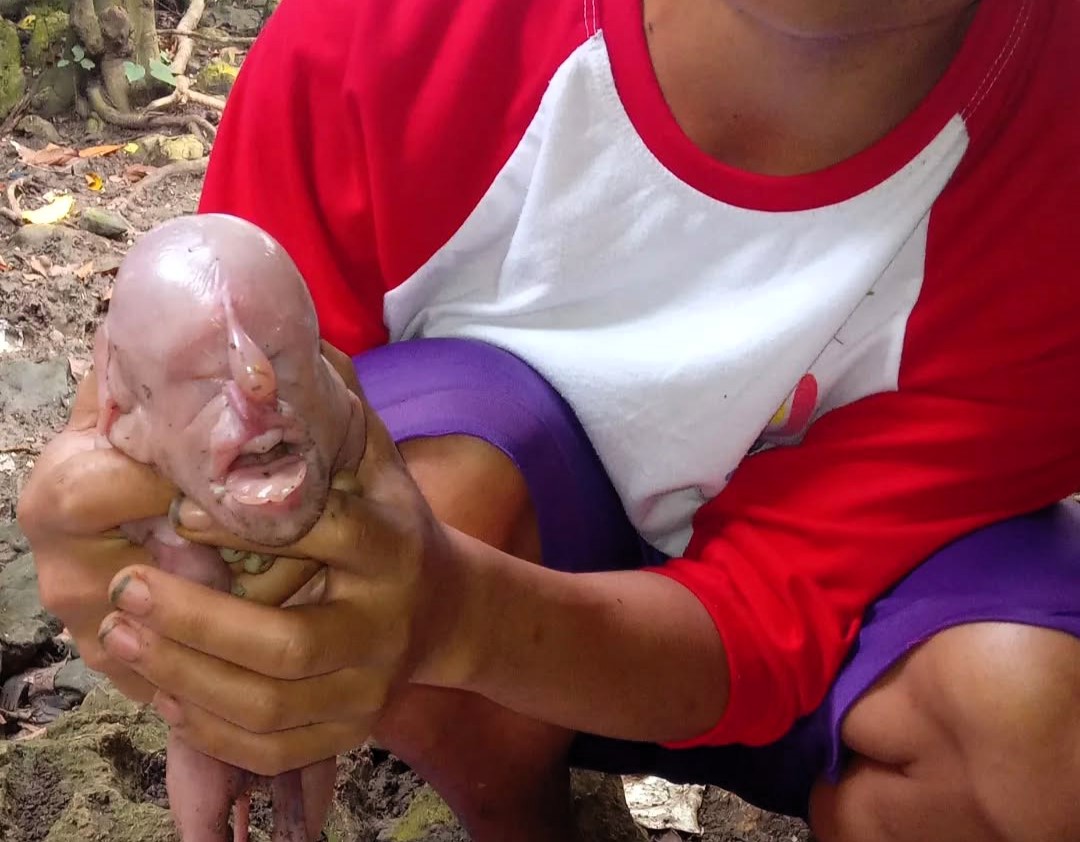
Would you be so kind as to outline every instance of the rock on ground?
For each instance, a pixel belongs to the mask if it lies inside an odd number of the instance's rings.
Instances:
[[[54,636],[61,631],[61,623],[45,611],[41,604],[38,593],[36,572],[33,565],[33,557],[29,554],[24,554],[0,570],[0,677],[6,677],[22,671],[33,664]]]

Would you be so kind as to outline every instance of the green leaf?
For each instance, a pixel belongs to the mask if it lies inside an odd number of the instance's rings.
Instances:
[[[66,59],[60,59],[57,63],[57,67],[64,67],[70,64],[70,62]]]
[[[73,58],[76,62],[80,62],[84,58],[85,52],[83,47],[79,45],[76,45],[72,47],[71,51]]]
[[[150,73],[152,77],[172,86],[176,87],[176,80],[168,66],[159,60],[155,59],[149,63]]]
[[[144,78],[146,74],[146,67],[131,61],[123,61],[123,68],[128,82],[133,84]]]
[[[92,70],[96,65],[91,59],[87,58],[83,58],[79,63],[85,70]]]

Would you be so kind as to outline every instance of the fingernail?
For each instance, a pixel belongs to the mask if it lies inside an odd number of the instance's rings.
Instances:
[[[176,699],[160,691],[155,694],[152,704],[154,708],[165,722],[171,726],[178,726],[183,721],[182,709]]]
[[[138,636],[133,629],[124,623],[112,620],[111,624],[101,629],[99,637],[104,648],[111,655],[126,661],[134,661],[138,657],[141,647]]]
[[[197,504],[189,499],[184,499],[176,508],[176,519],[183,528],[194,531],[205,531],[211,529],[213,525],[213,519]]]
[[[129,574],[122,577],[113,588],[110,594],[110,601],[117,607],[123,610],[136,615],[144,615],[148,613],[152,606],[150,593],[146,584],[140,577]]]

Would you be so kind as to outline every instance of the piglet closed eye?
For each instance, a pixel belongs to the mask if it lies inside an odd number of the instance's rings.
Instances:
[[[317,320],[310,295],[294,264],[278,243],[254,225],[226,215],[202,215],[171,220],[148,233],[133,247],[119,269],[108,314],[95,341],[95,364],[99,372],[101,442],[155,468],[229,531],[246,540],[271,547],[293,543],[315,524],[326,503],[333,474],[357,468],[364,446],[363,414],[358,402],[321,353]],[[167,763],[167,785],[172,813],[184,842],[226,842],[229,819],[232,810],[235,841],[248,836],[248,797],[256,776],[201,754],[170,734]],[[148,548],[160,568],[219,590],[233,590],[233,572],[259,573],[274,559],[191,544],[178,536],[165,517],[124,525],[129,539]],[[318,835],[324,816],[305,816],[304,804],[328,804],[336,767],[332,758],[305,770],[290,771],[269,782],[274,797],[274,842],[302,842]]]

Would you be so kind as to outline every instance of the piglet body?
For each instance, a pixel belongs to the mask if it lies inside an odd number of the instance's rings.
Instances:
[[[248,541],[281,547],[301,537],[317,521],[327,500],[332,475],[357,468],[364,446],[363,410],[356,398],[321,354],[316,315],[307,288],[291,260],[274,240],[251,224],[227,215],[202,215],[169,221],[147,234],[133,247],[119,270],[109,310],[95,345],[95,363],[99,372],[102,446],[115,446],[136,460],[152,465],[231,532]],[[167,785],[173,815],[184,842],[227,842],[229,813],[234,806],[234,839],[247,840],[249,791],[258,782],[253,775],[200,753],[172,734],[168,742]],[[319,833],[331,798],[336,764],[332,758],[305,769],[286,772],[271,781],[275,842],[305,842]],[[124,525],[129,539],[145,546],[162,569],[220,591],[232,590],[233,575],[221,552],[180,539],[165,517]]]

